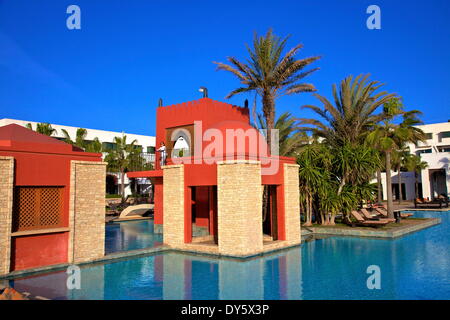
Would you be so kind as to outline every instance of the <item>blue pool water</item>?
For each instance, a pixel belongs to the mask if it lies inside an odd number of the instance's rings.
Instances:
[[[450,212],[414,213],[418,217],[441,217],[442,224],[393,240],[385,240],[342,237],[333,237],[305,243],[300,247],[272,255],[243,262],[223,259],[217,259],[173,253],[169,253],[81,268],[81,290],[66,290],[66,273],[60,272],[11,281],[16,289],[55,299],[450,299]],[[366,283],[369,276],[366,272],[368,265],[378,265],[381,271],[381,290],[368,290]]]
[[[140,220],[138,221],[115,222],[106,224],[105,231],[105,253],[108,254],[116,252],[141,249],[158,246],[162,244],[163,239],[161,234],[154,234],[153,225],[153,220]]]

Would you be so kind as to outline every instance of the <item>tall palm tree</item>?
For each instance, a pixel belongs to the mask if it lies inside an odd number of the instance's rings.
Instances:
[[[390,94],[385,91],[376,93],[383,85],[377,81],[368,81],[370,74],[355,76],[349,76],[342,80],[339,86],[339,91],[335,83],[332,87],[332,93],[334,100],[334,105],[324,96],[317,94],[313,95],[321,102],[323,106],[319,107],[312,105],[308,105],[301,107],[311,110],[319,116],[320,120],[312,118],[300,118],[301,130],[310,131],[315,135],[324,139],[331,145],[336,146],[341,146],[347,143],[354,145],[362,143],[372,123],[379,121],[380,115],[375,114],[377,109],[396,95]]]
[[[276,120],[274,128],[279,131],[279,155],[284,156],[295,157],[298,153],[301,147],[308,143],[310,139],[304,131],[299,131],[296,125],[296,121],[290,112],[285,112]],[[268,129],[264,118],[261,114],[257,114],[258,124],[258,129]]]
[[[415,126],[423,123],[418,117],[422,112],[415,110],[405,112],[400,98],[396,97],[384,103],[382,121],[374,126],[374,130],[368,134],[367,141],[371,144],[378,147],[385,155],[385,161],[387,192],[387,196],[388,218],[394,218],[393,209],[392,185],[391,172],[391,156],[394,151],[401,149],[404,144],[408,142],[415,143],[419,141],[424,141],[426,137],[423,131]],[[396,124],[395,120],[402,115],[403,120],[400,124]]]
[[[421,160],[420,156],[418,156],[413,154],[409,154],[406,158],[405,165],[406,169],[411,172],[414,172],[415,176],[415,196],[416,200],[419,196],[418,191],[418,176],[420,172],[428,167],[428,163],[424,161]]]
[[[137,140],[133,140],[131,143],[127,144],[127,136],[122,133],[122,137],[114,137],[115,148],[111,150],[105,158],[105,161],[108,162],[108,169],[116,172],[120,172],[121,184],[120,192],[122,197],[122,203],[125,199],[124,186],[124,182],[125,172],[129,167],[130,163],[130,159],[129,155],[133,153]]]
[[[269,146],[271,145],[271,131],[274,127],[275,117],[275,103],[276,99],[285,94],[289,95],[306,92],[312,92],[316,90],[312,84],[299,82],[319,68],[315,68],[304,71],[304,69],[312,63],[320,58],[317,56],[300,59],[295,57],[303,45],[298,44],[283,55],[289,36],[283,39],[273,34],[270,28],[265,36],[259,36],[255,33],[253,41],[253,48],[247,47],[249,58],[246,64],[233,57],[228,57],[229,64],[218,62],[213,62],[218,65],[217,70],[224,70],[230,72],[240,80],[241,86],[230,92],[227,96],[227,99],[237,94],[248,92],[255,92],[262,98],[262,109],[266,122],[268,132],[267,139]]]

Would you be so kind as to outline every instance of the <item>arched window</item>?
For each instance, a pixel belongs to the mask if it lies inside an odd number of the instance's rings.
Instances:
[[[190,135],[188,131],[184,129],[180,129],[175,131],[172,133],[172,141],[175,141],[174,144],[171,157],[173,158],[190,156]]]

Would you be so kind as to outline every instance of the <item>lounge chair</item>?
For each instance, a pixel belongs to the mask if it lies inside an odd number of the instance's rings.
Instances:
[[[449,202],[447,198],[436,198],[436,199],[429,201],[431,200],[414,199],[414,202],[415,208],[421,207],[430,208],[437,208],[441,209],[444,206],[448,208],[449,206]]]
[[[378,208],[374,208],[380,215],[387,218],[388,217],[388,213],[386,208],[382,207],[376,207]],[[411,213],[403,213],[399,212],[400,214],[400,218],[401,218],[405,219],[410,217],[414,215]]]
[[[391,222],[395,222],[396,220],[392,218],[388,218],[383,215],[379,214],[379,212],[378,211],[376,215],[372,215],[364,208],[363,208],[359,210],[364,217],[368,220],[381,220]]]
[[[365,220],[357,211],[353,210],[351,213],[351,214],[357,221],[355,224],[355,225],[362,226],[379,227],[384,226],[390,223],[389,221],[375,220]]]

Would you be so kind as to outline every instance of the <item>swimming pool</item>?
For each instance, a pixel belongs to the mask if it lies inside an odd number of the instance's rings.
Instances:
[[[385,240],[344,237],[333,237],[304,243],[302,246],[276,254],[243,262],[224,259],[217,259],[174,253],[167,253],[81,268],[81,290],[67,290],[66,285],[66,274],[61,272],[15,280],[10,283],[17,289],[55,299],[450,299],[450,212],[414,213],[418,217],[441,217],[442,224],[393,240]],[[381,271],[381,289],[368,290],[366,283],[369,276],[366,271],[369,265],[378,265]]]
[[[139,220],[137,221],[128,221],[107,223],[105,227],[105,253],[110,255],[110,253],[154,247],[162,245],[163,239],[162,234],[154,234],[153,220]]]

